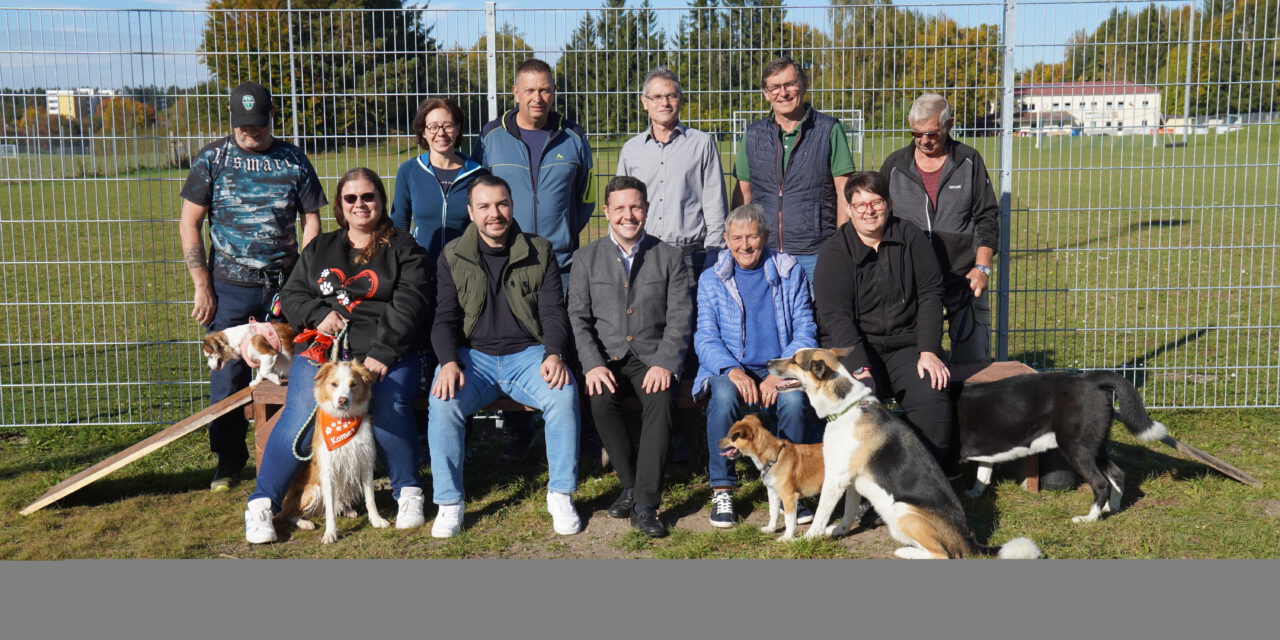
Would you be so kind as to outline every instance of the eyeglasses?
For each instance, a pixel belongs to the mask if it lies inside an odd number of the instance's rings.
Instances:
[[[668,93],[670,94],[652,95],[643,95],[646,99],[656,103],[667,102],[675,103],[680,101],[681,95],[677,93]]]
[[[764,86],[764,91],[768,94],[775,94],[785,90],[789,91],[797,88],[801,85],[799,81],[792,81],[780,84],[768,84]]]
[[[448,133],[454,133],[458,131],[460,127],[457,123],[450,122],[450,123],[439,124],[435,123],[425,126],[424,130],[430,134],[435,134],[443,130]]]
[[[910,133],[913,138],[918,139],[923,137],[931,139],[939,139],[943,135],[944,131],[920,132],[912,130]]]
[[[350,205],[351,204],[355,204],[359,200],[367,204],[375,202],[377,199],[377,194],[373,192],[367,192],[360,194],[343,194],[342,197],[343,201]]]
[[[887,204],[884,199],[878,199],[864,203],[858,203],[850,204],[850,209],[854,212],[860,215],[865,215],[871,212],[873,209],[878,212],[884,210]]]

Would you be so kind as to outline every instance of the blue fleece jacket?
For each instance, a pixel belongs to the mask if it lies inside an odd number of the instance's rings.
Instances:
[[[483,127],[479,140],[473,150],[474,156],[493,174],[506,180],[511,187],[515,220],[524,231],[545,238],[551,242],[559,264],[564,268],[571,263],[573,251],[579,246],[578,238],[594,211],[594,193],[591,176],[592,158],[585,132],[575,123],[554,112],[550,116],[551,137],[542,153],[536,185],[531,177],[529,149],[522,140],[513,109]]]
[[[478,176],[489,174],[477,161],[463,156],[464,164],[447,193],[443,193],[429,160],[429,154],[424,154],[403,163],[397,171],[390,219],[395,227],[410,232],[418,244],[428,252],[428,264],[433,268],[445,244],[461,235],[470,220],[467,209],[467,189]]]
[[[735,262],[730,251],[721,251],[714,267],[704,271],[699,279],[697,327],[694,336],[694,347],[699,359],[699,368],[692,387],[696,398],[708,391],[710,378],[741,366],[745,353],[746,309],[765,303],[761,300],[743,300],[734,278]],[[773,313],[782,352],[773,357],[788,358],[800,349],[818,347],[817,326],[814,319],[806,274],[792,256],[767,249],[763,257],[766,281],[772,294]]]

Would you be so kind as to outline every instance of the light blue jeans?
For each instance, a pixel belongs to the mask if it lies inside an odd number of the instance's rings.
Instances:
[[[549,491],[570,494],[577,489],[578,434],[580,426],[578,390],[573,381],[558,389],[550,388],[539,373],[544,353],[543,345],[535,345],[509,356],[492,356],[470,348],[459,348],[458,357],[463,370],[464,382],[452,400],[442,400],[433,396],[429,397],[428,436],[432,465],[433,502],[440,505],[458,503],[464,499],[463,476],[466,419],[502,395],[541,411],[544,417],[546,449],[549,471]]]

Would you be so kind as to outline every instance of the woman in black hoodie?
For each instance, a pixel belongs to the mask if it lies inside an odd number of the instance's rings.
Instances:
[[[427,342],[426,320],[429,316],[428,267],[424,252],[409,233],[394,229],[388,214],[385,188],[379,176],[369,169],[359,168],[348,171],[338,182],[335,217],[340,229],[319,236],[306,246],[281,294],[284,316],[299,330],[313,329],[327,336],[338,336],[345,327],[350,354],[378,377],[369,408],[378,452],[389,472],[393,496],[398,502],[397,528],[415,527],[424,524],[424,498],[420,479],[415,418],[411,407],[417,393],[421,365],[417,353]],[[270,514],[279,511],[286,490],[303,464],[293,452],[294,442],[310,443],[310,416],[314,408],[313,385],[318,363],[300,352],[292,363],[287,398],[280,418],[265,447],[254,493],[245,512],[246,539],[253,544],[276,540]]]
[[[951,452],[953,420],[947,386],[949,371],[940,358],[943,313],[941,271],[928,240],[918,227],[893,217],[887,181],[876,171],[852,175],[845,185],[845,200],[851,222],[838,230],[821,248],[814,281],[816,309],[824,347],[853,347],[843,365],[875,390],[881,399],[896,398],[905,411],[907,420],[948,474],[957,465]]]

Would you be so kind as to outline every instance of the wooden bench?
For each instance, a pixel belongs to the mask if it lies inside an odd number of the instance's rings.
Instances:
[[[254,421],[255,441],[255,459],[260,467],[263,447],[279,416],[279,409],[284,404],[287,388],[265,380],[252,393],[252,404],[245,408],[249,418]],[[958,365],[951,367],[953,384],[961,385],[988,382],[1026,373],[1034,373],[1035,370],[1020,362],[1007,361],[983,365]],[[1039,470],[1039,455],[1034,455],[1024,459],[1022,485],[1027,491],[1038,492],[1040,479]],[[699,410],[705,408],[706,401],[698,402],[692,398],[692,379],[682,381],[680,391],[677,395],[676,406],[678,410]],[[537,410],[503,396],[485,408],[486,411],[533,411]],[[629,397],[623,403],[624,409],[631,412],[640,412],[640,406],[637,398]],[[416,411],[425,412],[427,405],[427,396],[423,395],[416,400],[414,406]]]

